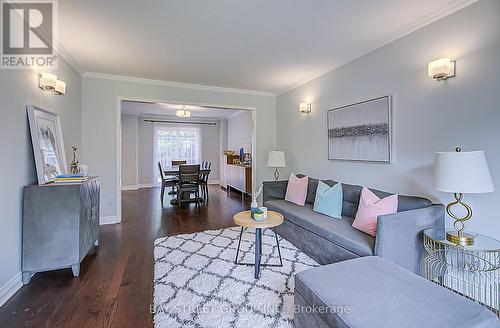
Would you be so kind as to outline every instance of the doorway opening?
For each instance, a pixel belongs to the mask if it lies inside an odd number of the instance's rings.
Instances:
[[[120,145],[119,168],[120,194],[122,190],[160,187],[162,179],[161,172],[168,172],[174,162],[189,164],[200,164],[201,167],[210,167],[207,184],[218,185],[229,192],[241,193],[243,199],[250,196],[253,191],[255,172],[254,158],[255,148],[255,110],[251,108],[240,108],[236,106],[222,106],[202,104],[162,102],[143,100],[121,99],[120,104]],[[159,164],[164,169],[159,169]]]

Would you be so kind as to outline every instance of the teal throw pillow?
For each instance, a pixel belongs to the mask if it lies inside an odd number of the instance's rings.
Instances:
[[[342,184],[338,183],[331,187],[325,183],[321,181],[319,181],[316,192],[316,196],[313,209],[316,212],[327,215],[331,217],[341,219],[343,199]]]

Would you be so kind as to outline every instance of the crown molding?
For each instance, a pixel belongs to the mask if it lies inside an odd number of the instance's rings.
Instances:
[[[400,28],[381,40],[379,44],[362,54],[343,63],[336,65],[327,66],[310,74],[286,88],[276,92],[276,95],[279,96],[291,91],[302,85],[303,85],[315,79],[351,62],[372,52],[413,32],[445,17],[478,1],[479,0],[456,0],[443,7],[439,10],[428,15],[422,17]]]
[[[212,91],[234,93],[250,95],[265,96],[271,96],[275,98],[276,94],[272,92],[253,90],[240,89],[232,88],[220,87],[196,84],[192,84],[159,80],[134,77],[110,74],[103,73],[89,72],[83,73],[83,77],[113,80],[125,82],[131,82],[147,84],[168,86],[194,89]]]
[[[62,45],[59,41],[55,41],[57,42],[57,52],[74,70],[81,76],[83,76],[83,71],[81,67],[78,63],[69,53]]]

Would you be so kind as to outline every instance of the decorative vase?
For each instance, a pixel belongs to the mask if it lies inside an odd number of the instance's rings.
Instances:
[[[254,219],[255,219],[254,215],[255,211],[259,208],[259,206],[256,200],[257,199],[253,199],[250,206],[251,218]]]
[[[70,174],[74,174],[75,175],[79,174],[79,162],[77,154],[78,147],[72,147],[73,155],[73,159],[70,164]]]

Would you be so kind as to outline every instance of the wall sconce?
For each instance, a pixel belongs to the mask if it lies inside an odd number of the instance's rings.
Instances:
[[[40,73],[39,76],[39,87],[43,90],[49,91],[53,91],[55,95],[65,95],[66,91],[66,84],[63,80],[58,80],[56,75],[49,73]]]
[[[443,58],[432,61],[428,65],[428,76],[438,81],[445,80],[448,78],[455,76],[455,61],[453,61],[449,58]]]
[[[302,113],[310,113],[311,111],[311,104],[309,103],[300,103],[299,106],[299,111]]]
[[[53,91],[54,91],[56,87],[57,77],[56,75],[48,73],[43,73],[39,74],[39,86],[42,90]]]
[[[61,80],[57,80],[56,83],[56,85],[54,93],[57,95],[65,95],[66,91],[66,84],[65,82]]]

